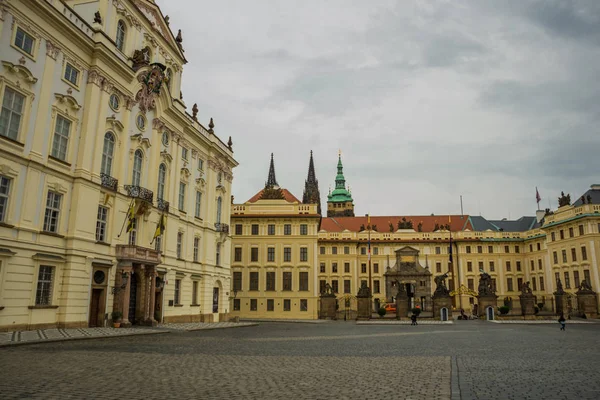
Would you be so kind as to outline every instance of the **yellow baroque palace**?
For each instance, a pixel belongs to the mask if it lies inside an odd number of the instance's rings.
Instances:
[[[175,36],[157,5],[152,0],[46,0],[0,0],[0,96],[3,100],[0,118],[0,330],[52,327],[104,326],[111,321],[113,311],[121,314],[123,324],[153,324],[160,322],[213,321],[226,318],[230,305],[230,240],[229,229],[232,170],[237,164],[233,156],[231,137],[226,144],[216,136],[212,119],[207,128],[198,121],[196,104],[189,113],[182,99],[180,86],[185,57],[181,30]]]
[[[415,272],[405,272],[399,283],[405,284],[411,306],[420,306],[426,316],[431,314],[434,277],[448,273],[447,282],[454,310],[475,313],[480,273],[485,271],[492,277],[498,297],[498,306],[509,305],[511,315],[520,315],[519,295],[524,284],[529,283],[540,313],[549,315],[557,312],[553,294],[560,283],[566,293],[565,311],[575,315],[577,311],[576,291],[587,284],[595,291],[600,287],[598,260],[600,253],[600,185],[594,185],[573,203],[568,195],[561,194],[558,210],[538,210],[535,216],[525,216],[515,220],[488,220],[481,216],[459,215],[435,215],[355,216],[352,195],[346,186],[341,156],[338,160],[335,189],[327,195],[327,217],[315,217],[315,209],[320,215],[319,191],[311,152],[309,170],[302,201],[277,185],[272,158],[266,187],[246,203],[232,205],[232,271],[234,302],[231,313],[242,318],[310,319],[319,317],[319,295],[330,285],[337,298],[337,319],[355,318],[357,310],[356,296],[363,282],[372,289],[374,309],[393,301],[397,293],[394,281],[399,275],[398,268],[416,261]],[[450,264],[450,245],[453,258]]]

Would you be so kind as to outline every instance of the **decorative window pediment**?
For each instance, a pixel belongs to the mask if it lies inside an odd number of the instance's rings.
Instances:
[[[67,193],[67,187],[63,185],[59,182],[49,182],[48,184],[48,188],[53,191],[56,192],[64,194]]]
[[[64,95],[59,93],[55,93],[55,97],[58,101],[58,102],[63,104],[67,104],[72,110],[77,111],[82,108],[81,107],[81,106],[73,96],[69,95]]]
[[[122,132],[124,128],[124,125],[118,120],[113,116],[106,118],[106,128],[110,130],[115,130],[119,132]]]
[[[217,184],[216,191],[224,194],[226,193],[226,188],[222,185],[219,184],[218,186]]]
[[[9,165],[5,164],[1,164],[0,167],[0,174],[6,176],[13,177],[13,178],[17,176],[18,174],[18,172],[10,167]]]
[[[170,153],[168,151],[164,150],[160,153],[161,157],[161,158],[169,167],[172,161],[172,157]]]
[[[181,169],[181,176],[182,180],[186,181],[186,183],[191,175],[191,173],[188,168],[184,167],[182,168]]]
[[[205,179],[202,177],[200,177],[195,179],[198,188],[203,189],[205,187],[206,183]]]
[[[144,137],[141,133],[136,133],[138,134],[131,135],[131,139],[138,142],[141,147],[145,150],[148,150],[151,146],[150,141],[149,139]]]
[[[3,66],[10,72],[25,80],[27,83],[34,84],[39,80],[35,77],[34,77],[30,70],[24,66],[20,65],[14,64],[8,61],[2,61]]]

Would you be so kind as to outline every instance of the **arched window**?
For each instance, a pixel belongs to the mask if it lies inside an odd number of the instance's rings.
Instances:
[[[141,178],[142,166],[143,156],[142,151],[138,149],[135,153],[134,156],[133,170],[132,183],[133,186],[140,186]]]
[[[101,167],[101,173],[110,176],[111,174],[113,158],[114,150],[115,138],[111,132],[106,132],[104,138],[103,150],[102,154]]]
[[[217,208],[216,219],[216,223],[220,223],[221,221],[222,200],[222,198],[220,195],[217,200]]]
[[[117,48],[121,51],[125,50],[124,49],[125,38],[126,32],[126,26],[124,21],[123,20],[119,20],[117,25],[116,40],[115,40]]]
[[[164,193],[166,174],[166,168],[165,164],[160,164],[159,168],[158,179],[157,197],[164,200]]]

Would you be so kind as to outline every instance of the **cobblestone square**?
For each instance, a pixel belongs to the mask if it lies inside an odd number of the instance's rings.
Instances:
[[[167,398],[192,399],[358,399],[597,399],[600,395],[597,373],[600,366],[599,350],[596,345],[600,324],[568,324],[566,332],[559,331],[558,324],[494,324],[481,321],[458,321],[454,324],[409,326],[405,325],[360,325],[350,322],[335,322],[324,324],[263,323],[242,329],[175,331],[167,334],[36,344],[0,349],[0,391],[3,399],[96,398],[162,399]]]

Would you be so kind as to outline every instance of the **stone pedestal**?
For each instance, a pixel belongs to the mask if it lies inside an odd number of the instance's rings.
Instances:
[[[320,300],[319,319],[327,319],[331,320],[336,319],[336,297],[333,295],[321,295]]]
[[[372,314],[372,306],[371,297],[361,297],[357,296],[357,319],[370,319]]]
[[[492,307],[494,311],[494,318],[496,317],[497,301],[498,296],[494,295],[486,295],[482,296],[478,296],[478,317],[480,318],[487,319],[486,313],[488,307]]]
[[[555,292],[555,311],[556,315],[560,315],[563,314],[566,318],[568,314],[568,304],[567,295],[565,294],[556,294]]]
[[[448,295],[435,295],[432,297],[433,309],[433,318],[436,320],[442,320],[442,309],[445,308],[446,310],[446,320],[451,320],[452,314],[452,298]]]
[[[583,314],[588,318],[598,318],[597,295],[595,292],[591,291],[581,291],[577,293],[577,297],[578,311]]]
[[[530,294],[525,294],[527,295],[521,295],[519,296],[520,300],[521,312],[523,316],[531,316],[535,315],[535,308],[536,298],[534,295]]]
[[[404,296],[400,295],[396,297],[396,319],[400,320],[402,318],[407,318],[409,310],[409,301],[408,297],[404,291]]]

